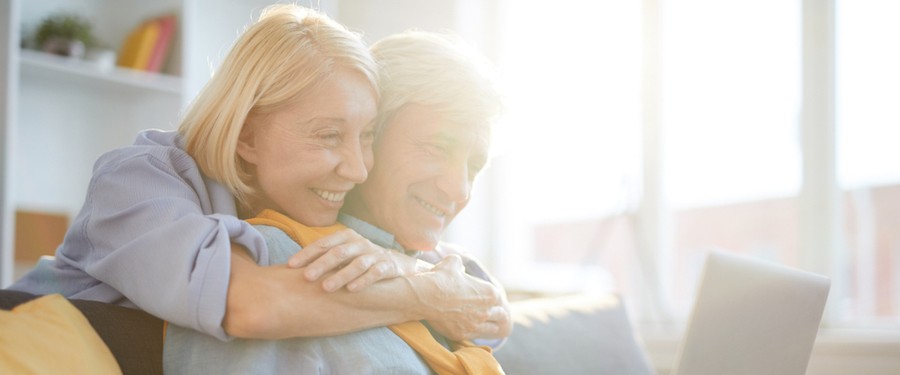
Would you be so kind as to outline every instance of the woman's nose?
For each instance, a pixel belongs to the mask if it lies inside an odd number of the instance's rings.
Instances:
[[[347,146],[342,161],[338,166],[337,173],[342,177],[357,184],[364,182],[367,178],[372,156],[371,149],[363,149],[359,143]]]

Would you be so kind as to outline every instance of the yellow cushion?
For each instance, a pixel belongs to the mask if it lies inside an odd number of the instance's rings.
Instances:
[[[121,374],[121,370],[111,352],[81,312],[67,300],[58,294],[44,296],[18,306],[9,311],[0,310],[0,374]]]

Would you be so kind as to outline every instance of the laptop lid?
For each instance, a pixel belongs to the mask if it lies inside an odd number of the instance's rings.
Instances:
[[[766,374],[803,375],[806,369],[822,316],[831,281],[823,276],[760,260],[721,252],[711,252],[707,257],[694,306],[675,366],[675,373],[679,375]]]

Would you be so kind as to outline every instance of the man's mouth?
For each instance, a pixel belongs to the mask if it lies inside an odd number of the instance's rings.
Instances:
[[[437,207],[436,207],[421,199],[417,198],[415,199],[428,211],[432,213],[437,216],[442,218],[446,216],[446,212],[445,212]]]
[[[323,190],[315,189],[311,189],[315,194],[319,196],[323,199],[332,202],[339,202],[343,201],[347,193],[348,192],[335,192]]]

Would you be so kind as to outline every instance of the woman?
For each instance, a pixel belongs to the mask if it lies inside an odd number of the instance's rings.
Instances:
[[[108,302],[142,309],[173,324],[194,329],[224,340],[230,337],[269,338],[327,335],[419,319],[446,319],[440,311],[417,303],[414,288],[431,288],[426,279],[417,286],[395,279],[393,287],[368,287],[359,293],[327,292],[319,285],[306,282],[300,271],[283,267],[259,267],[251,260],[263,258],[267,251],[263,236],[243,220],[268,207],[308,220],[314,226],[333,220],[347,190],[365,179],[372,162],[370,140],[377,96],[375,65],[360,38],[324,16],[295,5],[273,5],[243,33],[220,68],[189,108],[177,132],[143,131],[132,146],[110,151],[97,161],[83,209],[75,219],[53,261],[43,262],[10,288],[38,294],[60,293],[68,297]],[[356,235],[343,234],[327,247],[375,246]],[[449,271],[425,276],[460,281],[467,276]],[[311,171],[321,172],[326,167],[326,179],[311,179]],[[304,146],[316,149],[312,159],[305,158]]]

